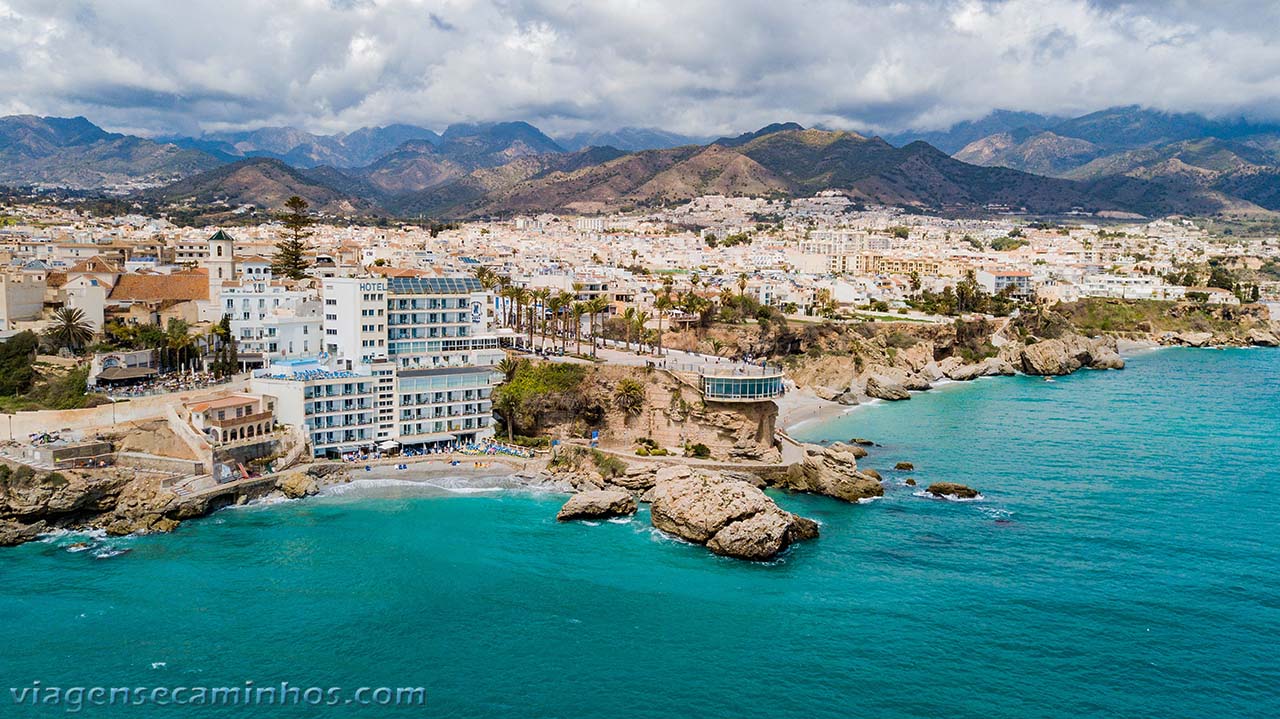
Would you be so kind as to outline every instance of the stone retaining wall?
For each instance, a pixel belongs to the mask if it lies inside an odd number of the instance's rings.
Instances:
[[[116,466],[131,467],[169,473],[179,475],[199,475],[205,473],[204,464],[198,461],[166,457],[136,452],[118,452],[115,460]]]

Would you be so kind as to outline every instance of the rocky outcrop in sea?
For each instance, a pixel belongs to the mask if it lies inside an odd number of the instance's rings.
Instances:
[[[878,479],[858,469],[856,455],[844,446],[839,445],[824,447],[816,445],[805,445],[806,456],[803,460],[790,466],[786,472],[772,477],[770,483],[775,486],[793,491],[819,494],[850,502],[857,502],[883,496],[884,491]]]
[[[633,495],[628,491],[616,489],[602,489],[587,491],[572,495],[557,513],[557,521],[567,521],[585,519],[603,519],[634,514],[637,509],[637,503]]]
[[[793,543],[817,537],[819,530],[816,522],[783,510],[759,488],[748,482],[718,473],[698,470],[684,476],[658,481],[652,491],[650,513],[652,526],[666,533],[706,547],[714,553],[740,559],[761,561],[771,559]]]
[[[1066,375],[1083,368],[1098,369],[1123,369],[1124,361],[1118,353],[1115,337],[1088,338],[1072,334],[1059,338],[1041,340],[1019,346],[1014,343],[1001,353],[1001,358],[1028,375]]]

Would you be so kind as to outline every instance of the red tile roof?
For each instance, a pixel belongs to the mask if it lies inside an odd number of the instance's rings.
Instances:
[[[124,274],[120,276],[115,287],[109,297],[113,301],[209,300],[209,282],[207,271],[202,268],[165,275]]]

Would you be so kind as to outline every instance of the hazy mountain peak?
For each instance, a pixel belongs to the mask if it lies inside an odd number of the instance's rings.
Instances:
[[[722,137],[715,140],[713,144],[731,147],[741,146],[758,138],[781,132],[792,131],[804,131],[804,127],[798,123],[792,122],[773,123],[753,132],[744,133],[735,137]]]

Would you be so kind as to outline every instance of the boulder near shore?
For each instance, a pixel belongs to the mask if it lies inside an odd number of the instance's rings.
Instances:
[[[608,489],[585,491],[571,496],[557,513],[557,521],[567,521],[583,519],[601,519],[634,514],[637,509],[636,499],[629,492],[621,490]]]
[[[1078,335],[1068,335],[1061,338],[1043,340],[1019,347],[1014,346],[1006,352],[1010,362],[1028,375],[1066,375],[1082,368],[1101,369],[1124,369],[1125,363],[1118,353],[1115,338],[1089,338]]]
[[[685,476],[659,480],[652,490],[650,513],[653,526],[666,533],[706,547],[716,554],[740,559],[762,561],[770,559],[793,543],[818,537],[818,525],[815,521],[784,511],[761,490],[750,483],[712,472],[698,471]]]
[[[790,466],[785,475],[771,479],[771,483],[777,487],[795,491],[820,494],[849,502],[853,502],[883,496],[884,490],[877,478],[872,476],[866,471],[860,471],[857,466],[857,457],[840,446],[824,447],[810,444],[803,446],[807,454],[803,460]]]
[[[882,399],[888,401],[910,400],[910,392],[905,386],[880,376],[873,376],[867,379],[864,391],[868,397]]]
[[[929,485],[925,491],[929,494],[940,498],[973,499],[980,497],[981,495],[978,491],[963,484],[950,482],[940,482]]]

